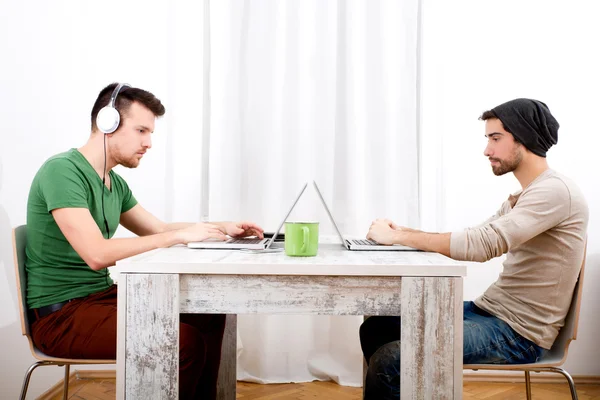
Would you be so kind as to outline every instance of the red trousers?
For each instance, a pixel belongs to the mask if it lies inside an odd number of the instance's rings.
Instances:
[[[107,359],[116,359],[117,319],[117,287],[114,285],[108,290],[69,302],[59,310],[35,321],[31,326],[32,338],[37,347],[47,355],[64,358]],[[180,336],[179,399],[216,399],[216,386],[221,354],[221,349],[225,325],[225,315],[180,314]]]

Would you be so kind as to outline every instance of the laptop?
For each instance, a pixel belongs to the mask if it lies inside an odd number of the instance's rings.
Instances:
[[[320,191],[315,181],[313,181],[314,188],[315,188],[322,203],[326,210],[329,217],[343,244],[346,249],[356,251],[419,251],[419,250],[411,247],[400,245],[384,245],[368,239],[346,239],[342,234]]]
[[[271,237],[266,237],[262,239],[254,238],[231,238],[225,241],[213,240],[209,240],[198,242],[191,242],[187,244],[188,248],[199,249],[225,249],[229,250],[236,249],[261,250],[269,249],[276,240],[279,233],[283,225],[289,216],[309,183],[305,183],[300,192],[295,199],[291,207],[279,225],[277,229]]]

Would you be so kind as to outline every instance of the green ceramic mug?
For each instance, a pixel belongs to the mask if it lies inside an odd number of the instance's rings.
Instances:
[[[285,222],[285,253],[289,256],[316,256],[318,248],[319,226],[319,222]]]

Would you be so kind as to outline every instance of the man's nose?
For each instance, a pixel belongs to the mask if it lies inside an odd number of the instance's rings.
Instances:
[[[492,150],[490,148],[489,143],[485,148],[483,154],[487,157],[491,157],[493,154]]]

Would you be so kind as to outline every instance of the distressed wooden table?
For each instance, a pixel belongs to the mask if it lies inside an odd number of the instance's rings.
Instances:
[[[223,346],[223,360],[219,376],[219,399],[234,400],[236,396],[236,314],[254,314],[401,315],[401,398],[406,399],[462,399],[462,324],[463,278],[466,274],[466,266],[438,254],[419,252],[349,252],[339,244],[320,244],[319,255],[310,258],[287,257],[284,253],[254,254],[221,250],[195,250],[180,246],[147,252],[118,262],[121,271],[118,287],[117,399],[178,399],[178,357],[179,313],[228,313],[228,326]]]

